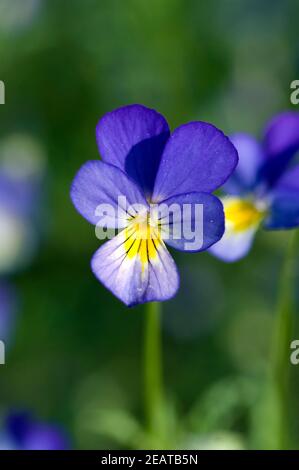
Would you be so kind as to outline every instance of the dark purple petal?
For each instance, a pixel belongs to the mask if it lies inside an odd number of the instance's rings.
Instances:
[[[265,228],[273,230],[278,229],[289,229],[294,228],[299,226],[299,191],[290,191],[283,190],[279,191],[275,191],[272,202],[268,217],[266,219],[264,225]]]
[[[269,214],[265,222],[265,227],[268,229],[290,229],[299,226],[299,164],[285,173],[278,182],[272,194],[272,202]]]
[[[264,140],[264,150],[267,157],[267,160],[261,169],[259,179],[267,182],[268,186],[273,187],[277,182],[281,176],[286,170],[292,158],[299,149],[299,113],[290,111],[277,115],[271,120],[266,129]]]
[[[92,259],[91,265],[93,273],[103,285],[127,306],[132,306],[138,304],[147,302],[168,300],[176,294],[179,286],[179,277],[176,266],[162,240],[157,245],[156,253],[154,257],[149,257],[145,263],[141,261],[140,251],[136,250],[136,254],[130,257],[130,252],[134,243],[140,243],[140,241],[133,241],[129,249],[126,246],[127,235],[125,230],[111,240],[107,242],[97,251]]]
[[[179,250],[194,252],[205,250],[218,241],[222,236],[224,232],[224,214],[222,204],[218,198],[211,194],[205,193],[194,193],[184,194],[172,197],[162,202],[159,207],[162,236],[165,242],[169,245]]]
[[[118,207],[118,200],[119,196],[125,197],[128,205],[139,204],[147,206],[147,203],[138,187],[124,172],[112,165],[107,164],[100,161],[87,161],[80,169],[74,179],[71,189],[71,198],[74,205],[78,212],[91,223],[95,225],[100,223],[100,218],[97,209],[100,205],[107,205],[115,210],[117,225],[122,226],[127,215],[125,206]],[[115,227],[112,220],[110,227]],[[120,209],[119,218],[117,210]]]
[[[11,413],[7,416],[6,421],[5,427],[7,432],[11,437],[17,444],[19,446],[21,446],[26,434],[29,430],[32,422],[32,418],[30,414],[26,411],[19,411]]]
[[[224,183],[231,174],[237,164],[238,159],[236,150],[228,138],[218,129],[210,124],[202,122],[192,122],[176,129],[168,141],[163,153],[155,184],[153,198],[153,202],[159,202],[177,194],[193,192],[212,192]]]
[[[264,162],[265,158],[262,148],[258,141],[249,134],[240,133],[230,136],[231,141],[235,147],[238,153],[239,159],[236,169],[232,175],[225,184],[223,188],[225,192],[235,195],[240,195],[240,194],[252,191],[256,182],[258,170]]]
[[[284,174],[279,180],[275,188],[276,190],[281,191],[279,190],[294,191],[299,191],[299,166],[297,163],[297,165],[290,169],[286,172]]]
[[[96,129],[96,135],[99,151],[104,162],[115,165],[125,172],[144,190],[147,195],[151,195],[160,160],[165,144],[169,136],[169,127],[164,117],[155,111],[138,104],[126,106],[106,114],[99,122]]]
[[[5,428],[8,436],[17,448],[25,450],[62,450],[68,448],[68,442],[63,432],[55,426],[45,424],[37,422],[32,418],[31,414],[26,411],[22,412],[15,412],[8,415]]]
[[[295,151],[299,149],[299,112],[289,111],[275,116],[268,124],[265,131],[264,142],[264,150],[269,158],[274,158],[279,155]]]

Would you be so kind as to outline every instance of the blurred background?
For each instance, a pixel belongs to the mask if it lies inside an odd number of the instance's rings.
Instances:
[[[66,437],[68,448],[82,449],[145,448],[142,361],[144,307],[127,309],[96,281],[90,270],[90,258],[99,245],[92,227],[77,214],[70,201],[69,188],[75,173],[86,160],[99,158],[94,135],[96,123],[103,114],[122,105],[140,103],[156,109],[166,116],[172,129],[182,123],[197,119],[211,122],[228,134],[242,130],[260,136],[266,121],[275,113],[290,108],[290,82],[299,78],[298,0],[232,0],[228,1],[168,0],[67,0],[0,0],[0,78],[6,86],[6,104],[0,106],[0,337],[6,341],[6,366],[0,366],[0,434],[7,436],[6,423],[8,415],[26,410],[39,422],[59,427]],[[281,263],[288,233],[260,233],[248,258],[233,265],[224,264],[207,254],[173,254],[181,273],[181,289],[176,298],[163,305],[164,374],[167,397],[168,448],[227,448],[234,449],[275,447],[271,433],[271,414],[263,401],[264,379],[267,368]],[[299,369],[291,369],[292,417],[289,430],[293,448],[299,448],[299,407],[298,403]]]

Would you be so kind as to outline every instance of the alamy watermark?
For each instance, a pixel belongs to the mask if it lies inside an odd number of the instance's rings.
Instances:
[[[3,104],[5,104],[5,86],[4,82],[0,80],[0,105]]]
[[[4,365],[5,363],[5,344],[4,342],[0,340],[0,365]]]
[[[290,85],[290,89],[292,90],[290,96],[290,100],[293,105],[298,105],[299,103],[299,80],[293,80]]]
[[[290,355],[290,361],[292,365],[298,365],[299,363],[299,340],[293,340],[290,345],[290,350],[291,348],[292,352]]]
[[[203,247],[204,241],[204,206],[200,203],[186,203],[180,204],[176,203],[168,204],[163,203],[146,205],[142,204],[133,204],[129,205],[126,196],[118,196],[117,205],[108,204],[100,204],[96,209],[94,214],[96,219],[96,237],[101,240],[108,239],[112,239],[120,230],[125,229],[129,230],[128,237],[132,237],[140,239],[154,239],[161,238],[166,241],[180,241],[185,251],[198,251]],[[213,225],[214,221],[209,219],[206,222]]]

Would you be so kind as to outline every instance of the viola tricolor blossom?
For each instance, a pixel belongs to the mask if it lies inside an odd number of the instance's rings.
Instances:
[[[249,134],[235,134],[230,138],[239,153],[239,162],[235,172],[223,188],[226,194],[222,199],[225,213],[225,234],[219,242],[210,248],[210,252],[224,261],[233,262],[245,256],[249,251],[258,228],[262,227],[269,230],[286,229],[291,229],[299,226],[299,164],[296,154],[299,150],[299,113],[290,111],[282,113],[274,117],[268,124],[265,129],[263,141],[259,142]]]
[[[14,413],[10,413],[6,419],[2,430],[0,430],[0,450],[66,450],[69,446],[68,441],[62,430],[55,425],[51,425],[37,421],[28,412],[18,412]]]
[[[183,251],[203,251],[218,241],[224,233],[224,217],[222,203],[211,193],[222,185],[231,174],[237,163],[237,152],[228,138],[218,129],[210,124],[202,122],[191,122],[176,129],[171,135],[165,118],[155,111],[140,105],[130,105],[106,114],[99,122],[96,129],[96,138],[102,161],[89,161],[83,165],[75,177],[71,190],[72,201],[79,213],[94,225],[122,229],[114,238],[104,243],[93,256],[91,263],[93,273],[113,294],[128,306],[151,301],[164,301],[174,296],[179,286],[179,277],[176,266],[164,243]],[[174,211],[179,212],[186,204],[190,209],[191,226],[195,225],[196,206],[203,207],[201,228],[202,236],[200,247],[193,247],[182,232],[180,237],[169,237],[169,232],[176,233],[184,223],[183,216],[178,220],[175,215],[170,219],[163,215],[167,208],[175,207]],[[105,222],[100,218],[97,208],[104,205],[114,208],[117,217]],[[127,204],[119,207],[120,198],[125,198]],[[159,212],[160,218],[154,217]]]

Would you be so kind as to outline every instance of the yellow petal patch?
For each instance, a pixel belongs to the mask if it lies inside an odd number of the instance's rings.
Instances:
[[[265,211],[257,207],[252,201],[244,199],[234,198],[228,198],[223,201],[224,205],[225,218],[227,223],[230,224],[235,231],[240,232],[244,231],[255,226],[260,223],[265,214]]]

